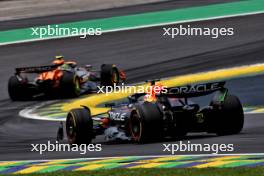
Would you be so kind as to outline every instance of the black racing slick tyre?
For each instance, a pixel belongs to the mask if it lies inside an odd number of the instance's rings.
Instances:
[[[28,94],[29,92],[26,91],[26,87],[22,85],[22,84],[18,79],[16,76],[12,76],[9,78],[8,85],[8,91],[10,99],[14,101],[19,101],[29,99]]]
[[[233,95],[227,95],[224,101],[220,107],[216,105],[212,102],[213,108],[216,109],[214,115],[218,118],[214,120],[214,125],[216,132],[217,135],[229,135],[236,134],[240,133],[243,128],[244,124],[244,114],[242,105],[238,97],[237,97]]]
[[[81,144],[90,144],[94,136],[93,133],[93,121],[91,115],[90,110],[85,108],[81,108],[77,109],[74,109],[69,112],[66,119],[66,131],[69,144],[76,144],[80,145]]]
[[[68,98],[76,97],[80,96],[81,92],[81,89],[80,80],[76,74],[72,72],[64,71],[63,74],[61,81],[61,93],[63,97],[70,97]]]
[[[131,131],[131,135],[133,140],[138,143],[144,143],[156,141],[161,139],[162,135],[163,126],[162,125],[162,115],[157,105],[153,103],[148,102],[144,102],[146,103],[136,105],[136,109],[132,111],[129,124],[129,127]]]
[[[114,84],[118,84],[120,80],[119,76],[119,72],[116,66],[111,64],[105,64],[101,65],[101,85],[104,86],[114,86]]]

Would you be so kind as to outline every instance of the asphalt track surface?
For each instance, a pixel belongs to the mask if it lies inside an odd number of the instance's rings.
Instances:
[[[0,89],[1,98],[0,103],[0,160],[46,159],[63,158],[94,157],[116,156],[133,155],[164,155],[169,153],[164,153],[162,143],[178,143],[174,140],[165,140],[161,142],[142,145],[127,143],[105,143],[101,135],[94,142],[103,144],[103,152],[90,152],[85,155],[81,155],[74,152],[52,152],[41,155],[35,152],[30,152],[31,148],[30,144],[47,143],[48,140],[55,142],[58,123],[25,119],[21,118],[17,114],[22,108],[38,102],[11,102],[8,98],[6,87],[7,80],[12,73],[14,67],[23,66],[48,64],[56,54],[62,54],[71,59],[75,59],[80,64],[93,63],[97,68],[102,63],[114,63],[126,70],[130,82],[136,82],[148,79],[186,74],[215,69],[248,64],[259,63],[264,61],[264,36],[263,34],[264,24],[263,20],[264,14],[216,20],[203,22],[188,23],[193,26],[210,27],[234,27],[236,34],[232,37],[221,37],[218,39],[212,39],[209,37],[178,37],[174,39],[164,38],[162,27],[155,27],[146,29],[103,34],[102,36],[92,37],[88,39],[71,38],[13,45],[0,47],[0,53],[1,57],[0,62],[1,67],[0,74],[0,78],[1,82]],[[217,137],[213,135],[201,134],[191,134],[182,140],[186,141],[190,140],[193,143],[207,143],[211,144],[215,143],[234,144],[235,149],[235,153],[258,153],[263,152],[264,146],[264,119],[262,114],[256,115],[246,115],[246,119],[245,126],[241,134],[229,136]],[[257,105],[263,104],[263,76],[246,78],[230,81],[227,85],[231,91],[239,96],[244,104]],[[190,152],[178,154],[192,154]]]

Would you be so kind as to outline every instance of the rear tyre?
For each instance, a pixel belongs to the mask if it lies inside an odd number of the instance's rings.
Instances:
[[[28,95],[29,97],[27,90],[26,92],[26,87],[22,85],[22,84],[18,79],[16,76],[12,76],[9,78],[8,85],[8,91],[10,99],[14,101],[19,101],[29,99]]]
[[[136,109],[132,111],[129,124],[129,127],[131,131],[131,135],[133,140],[138,143],[143,143],[156,141],[161,139],[162,135],[162,115],[157,105],[152,103],[146,102],[145,103],[136,105]]]
[[[63,76],[61,80],[61,92],[63,95],[63,96],[71,98],[80,96],[81,92],[81,89],[80,80],[77,75],[76,75],[72,72],[63,71]]]
[[[117,68],[113,65],[109,64],[103,64],[101,67],[101,85],[104,86],[114,86],[114,84],[118,84],[120,80],[119,76],[119,72]]]
[[[215,123],[216,134],[219,135],[229,135],[236,134],[240,133],[243,128],[244,124],[244,114],[242,105],[240,101],[237,96],[231,95],[227,95],[223,103],[220,107],[216,105],[212,102],[212,104],[215,110],[214,113],[217,118],[214,123]]]
[[[94,136],[93,133],[93,121],[91,117],[90,110],[88,109],[82,108],[78,108],[80,109],[74,109],[69,112],[66,119],[66,130],[68,141],[71,144],[79,144],[77,145],[84,144],[90,144]]]

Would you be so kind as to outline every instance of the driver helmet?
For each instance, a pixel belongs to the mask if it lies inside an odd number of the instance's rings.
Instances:
[[[64,64],[64,57],[62,56],[55,56],[53,63],[53,64],[57,65],[61,65]]]
[[[85,64],[85,68],[88,72],[89,71],[92,69],[92,65],[88,64],[86,66]]]

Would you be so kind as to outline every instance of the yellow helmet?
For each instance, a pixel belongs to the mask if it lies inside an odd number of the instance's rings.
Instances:
[[[55,60],[54,58],[53,64],[58,65],[64,64],[64,57],[62,56],[55,56]]]

